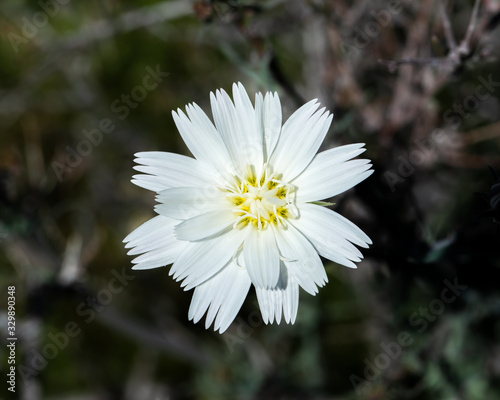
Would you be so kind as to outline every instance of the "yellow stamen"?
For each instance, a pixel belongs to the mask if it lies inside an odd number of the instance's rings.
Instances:
[[[238,176],[234,176],[234,186],[221,189],[227,193],[227,198],[234,206],[233,211],[238,217],[232,228],[240,229],[252,224],[257,230],[266,230],[270,223],[279,228],[287,229],[286,220],[298,216],[298,213],[292,201],[292,196],[296,190],[295,186],[282,181],[281,176],[272,172],[272,167],[265,163],[258,177],[255,168],[252,164],[246,167],[246,173],[243,179]]]

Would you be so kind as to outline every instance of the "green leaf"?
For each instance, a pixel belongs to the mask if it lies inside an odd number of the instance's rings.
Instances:
[[[310,204],[313,204],[321,206],[330,206],[335,204],[337,203],[333,203],[321,201],[313,201],[315,202],[310,202]]]

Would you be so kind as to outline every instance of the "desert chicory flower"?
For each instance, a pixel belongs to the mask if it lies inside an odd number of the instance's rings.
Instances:
[[[372,242],[356,225],[318,202],[348,190],[371,175],[369,160],[350,160],[364,151],[363,144],[344,145],[316,154],[331,124],[332,116],[314,100],[302,106],[282,125],[281,105],[277,93],[257,94],[253,106],[241,83],[233,86],[233,102],[223,89],[211,94],[211,105],[215,126],[195,103],[186,106],[187,116],[179,109],[173,113],[173,118],[182,137],[195,158],[164,152],[142,152],[136,154],[139,166],[133,167],[144,174],[134,176],[133,183],[157,193],[156,215],[125,238],[130,254],[143,254],[133,259],[134,269],[149,269],[173,264],[169,273],[187,290],[195,288],[189,312],[189,319],[198,322],[206,312],[206,328],[214,322],[214,329],[224,332],[235,318],[252,284],[255,288],[264,323],[280,322],[283,314],[286,323],[295,323],[299,299],[299,286],[312,295],[328,281],[320,256],[348,267],[356,267],[354,263],[363,257],[354,244],[366,248]]]

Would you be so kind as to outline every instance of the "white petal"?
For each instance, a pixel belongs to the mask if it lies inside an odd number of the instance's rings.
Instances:
[[[125,248],[133,247],[137,245],[145,235],[150,235],[150,237],[154,237],[155,235],[154,231],[163,228],[168,225],[169,220],[174,225],[174,221],[164,217],[160,216],[156,216],[142,224],[123,239],[123,242],[126,243]]]
[[[196,159],[204,162],[208,166],[219,172],[222,176],[226,177],[231,174],[233,170],[231,161],[223,140],[207,116],[195,103],[186,106],[186,108],[189,118],[179,109],[172,112],[174,121],[184,141],[189,149]]]
[[[257,92],[255,95],[255,112],[257,128],[263,135],[264,133],[263,114],[263,110],[264,98],[261,92]],[[265,141],[263,138],[263,147],[265,147]]]
[[[282,300],[281,296],[276,296],[277,290],[271,289],[256,288],[256,292],[259,305],[261,312],[262,317],[265,324],[273,323],[275,318],[275,314],[279,315],[281,318]]]
[[[349,235],[344,233],[344,229],[340,228],[338,224],[326,224],[325,221],[332,221],[328,217],[332,215],[328,213],[322,220],[320,217],[330,210],[318,205],[304,203],[297,206],[299,210],[300,218],[290,222],[309,239],[317,249],[320,255],[333,261],[353,268],[357,267],[350,261],[359,262],[363,257],[362,253],[345,237]],[[324,245],[317,248],[315,244],[319,240]],[[357,241],[366,247],[366,243]]]
[[[245,265],[253,284],[257,287],[270,288],[275,287],[279,279],[280,265],[279,253],[276,244],[275,236],[273,231],[270,227],[264,230],[259,230],[249,227],[249,231],[244,243],[243,250]]]
[[[187,242],[182,242],[176,239],[174,235],[174,227],[177,221],[161,216],[157,216],[140,226],[125,238],[123,242],[128,242],[126,248],[134,248],[127,253],[130,254],[138,254],[145,253],[131,261],[136,265],[132,269],[147,269],[161,267],[173,263],[187,244]]]
[[[293,277],[289,274],[285,265],[281,262],[280,279],[277,286],[272,289],[256,288],[256,292],[264,323],[273,323],[274,319],[279,325],[282,313],[287,323],[295,323],[299,300],[299,286]]]
[[[311,242],[318,253],[322,256],[332,261],[350,268],[357,268],[356,264],[352,261],[360,261],[362,257],[360,257],[349,249],[341,246],[350,243],[343,238],[334,236],[330,231],[327,239],[320,238],[314,231],[314,224],[307,222],[301,224],[297,223],[294,224],[300,232],[302,232]]]
[[[296,319],[298,309],[299,301],[299,286],[293,277],[289,274],[287,287],[284,291],[283,296],[283,312],[286,322],[289,323],[294,324]]]
[[[283,174],[283,179],[289,181],[293,179],[303,171],[311,161],[322,143],[331,123],[333,116],[326,112],[324,108],[316,111],[319,105],[316,100],[312,100],[297,110],[285,123],[283,127],[276,147],[270,159],[271,164],[275,170]]]
[[[175,227],[174,232],[176,236],[179,240],[192,241],[207,239],[225,231],[235,222],[236,218],[230,209],[225,209],[223,210],[211,211],[186,220]]]
[[[266,161],[272,153],[277,143],[281,133],[282,123],[282,112],[280,100],[277,93],[268,92],[265,97],[262,111],[262,115],[264,136],[264,142],[265,146],[264,151]]]
[[[334,167],[347,161],[353,158],[367,150],[362,147],[366,144],[362,143],[353,144],[338,146],[315,155],[314,159],[309,165],[294,181],[298,180],[302,175],[306,174],[309,169],[313,167],[319,168],[315,164],[317,163],[316,158],[324,158],[328,164],[327,167]]]
[[[238,267],[232,262],[216,275],[199,286],[195,289],[189,311],[189,319],[196,323],[208,311],[205,324],[207,329],[215,320],[214,329],[222,333],[227,329],[236,316],[242,305],[247,295],[251,285],[251,281],[246,270]]]
[[[239,146],[239,152],[240,161],[247,162],[243,165],[246,169],[246,165],[253,165],[257,168],[264,164],[263,151],[263,144],[264,136],[255,110],[245,89],[241,83],[233,84],[233,95],[236,113],[240,129],[244,136],[244,141]]]
[[[226,199],[226,195],[214,186],[204,187],[200,186],[198,187],[185,187],[173,188],[161,191],[156,198],[158,202],[163,203],[156,206],[155,210],[158,214],[177,219],[188,219],[203,213],[230,207],[231,203]]]
[[[158,240],[161,242],[164,238],[169,241],[176,239],[173,235],[173,227],[179,222],[172,219],[161,216],[157,216],[142,224],[127,236],[122,242],[126,243],[125,248],[132,248],[127,254],[131,255],[138,254],[160,247]]]
[[[346,157],[355,156],[359,150],[355,150],[344,152],[340,151],[336,148],[317,154],[316,156],[308,167],[292,183],[298,187],[297,194],[297,201],[302,202],[307,202],[321,200],[335,196],[356,185],[372,174],[370,160],[361,159],[345,161]]]
[[[245,232],[241,230],[233,230],[223,235],[209,240],[198,242],[190,242],[176,260],[169,273],[177,280],[184,280],[181,286],[188,290],[202,283],[213,276],[233,258],[243,241],[245,236]]]
[[[233,95],[235,98],[235,105],[231,100],[228,94],[223,90],[218,90],[215,95],[211,92],[211,104],[213,116],[217,129],[220,133],[227,148],[234,166],[238,174],[242,176],[246,170],[246,165],[253,165],[258,168],[263,164],[262,133],[258,128],[257,120],[254,109],[243,87],[234,85],[233,88]]]
[[[132,182],[141,187],[158,192],[168,188],[183,186],[195,186],[206,185],[207,181],[210,177],[203,165],[195,159],[177,154],[165,152],[141,152],[135,154],[137,163],[143,165],[134,166],[135,170],[152,175],[134,175]]]
[[[300,214],[300,218],[292,221],[294,225],[310,240],[321,256],[343,265],[356,269],[356,265],[350,261],[359,259],[359,252],[354,252],[353,247],[348,241],[364,247],[372,243],[368,236],[350,221],[335,212],[324,207],[312,204],[302,204],[299,206]]]
[[[289,224],[287,230],[279,229],[275,229],[276,235],[276,239],[281,256],[289,272],[295,279],[300,286],[310,294],[315,295],[318,291],[316,286],[323,286],[328,280],[325,270],[317,252],[312,245],[299,231]]]
[[[136,270],[143,269],[150,269],[165,266],[172,264],[185,248],[188,242],[176,241],[169,245],[165,245],[154,250],[148,252],[139,256],[131,261],[136,264],[132,269]]]

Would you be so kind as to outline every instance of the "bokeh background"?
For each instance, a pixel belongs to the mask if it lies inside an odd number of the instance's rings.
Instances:
[[[0,2],[0,288],[1,398],[68,400],[297,399],[472,399],[491,400],[500,398],[499,190],[488,167],[500,172],[500,40],[500,1],[493,0],[409,1],[322,0],[136,1],[18,0]],[[121,240],[131,231],[153,216],[154,194],[131,184],[134,152],[155,150],[189,154],[174,125],[170,111],[194,101],[209,113],[209,92],[240,80],[250,93],[270,90],[279,92],[286,117],[310,98],[317,98],[336,116],[322,149],[355,142],[366,142],[366,157],[374,161],[375,174],[334,201],[333,208],[360,226],[374,241],[357,271],[324,262],[331,282],[314,297],[302,292],[296,325],[263,325],[253,289],[233,326],[222,336],[186,320],[191,296],[168,276],[168,268],[134,272]],[[7,391],[7,286],[16,286],[16,394]]]

